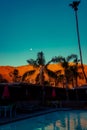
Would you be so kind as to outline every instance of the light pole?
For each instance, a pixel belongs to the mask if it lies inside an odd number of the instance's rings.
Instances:
[[[76,23],[76,28],[77,32],[78,44],[80,57],[81,65],[82,71],[85,78],[86,84],[87,82],[87,78],[85,73],[84,68],[82,57],[82,54],[80,40],[79,30],[78,21],[78,15],[77,17],[78,6],[80,3],[80,1],[74,1],[70,4],[68,5],[70,6],[74,9],[75,13]]]

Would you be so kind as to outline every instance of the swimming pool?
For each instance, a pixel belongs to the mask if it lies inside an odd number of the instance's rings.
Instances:
[[[39,116],[23,120],[19,121],[4,125],[0,126],[0,130],[87,130],[87,112],[86,110],[82,111],[84,110],[74,110],[70,111],[58,111],[54,112]]]

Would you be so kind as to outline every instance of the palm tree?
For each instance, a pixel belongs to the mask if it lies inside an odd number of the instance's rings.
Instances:
[[[13,82],[19,82],[21,80],[21,76],[19,75],[19,71],[16,69],[14,69],[12,73],[11,71],[9,74],[11,78],[12,77],[13,78]]]
[[[82,72],[79,72],[79,69],[81,69],[81,66],[78,64],[80,60],[79,60],[77,56],[76,57],[74,60],[72,66],[71,64],[69,68],[70,70],[70,77],[72,82],[72,86],[75,87],[73,86],[78,87],[78,78],[81,79],[85,78],[84,77]]]
[[[45,78],[44,73],[45,73],[49,74],[47,75],[53,78],[57,78],[57,75],[52,71],[48,69],[48,65],[52,62],[50,59],[50,61],[46,63],[44,55],[44,54],[42,51],[37,53],[37,57],[36,60],[32,59],[27,60],[28,63],[33,66],[34,69],[26,72],[24,74],[22,77],[22,81],[24,81],[27,75],[28,76],[33,75],[38,69],[39,71],[39,72],[36,77],[36,81],[40,81],[37,83],[40,84],[42,87],[43,85],[42,90],[42,102],[44,106],[45,96],[45,92],[44,88]]]
[[[64,75],[66,82],[66,88],[68,88],[68,85],[70,77],[70,70],[71,72],[70,67],[70,61],[75,61],[75,60],[77,57],[77,55],[73,54],[72,55],[65,57],[67,58],[60,56],[52,58],[52,62],[60,63],[64,71]]]
[[[64,78],[65,80],[64,75],[62,72],[62,70],[58,70],[54,72],[57,74],[57,78],[55,82],[56,87],[58,85],[60,84],[58,83],[62,84],[62,85],[64,89]]]
[[[37,57],[36,60],[32,59],[27,60],[28,63],[33,66],[34,69],[29,71],[25,72],[22,77],[22,81],[24,81],[26,77],[32,75],[38,70],[39,70],[39,72],[36,77],[36,81],[39,83],[37,84],[44,85],[44,82],[45,78],[44,73],[45,73],[49,74],[47,75],[53,78],[57,78],[57,75],[54,73],[56,72],[54,72],[49,69],[48,70],[48,65],[52,62],[50,59],[50,61],[46,63],[44,55],[44,54],[42,51],[37,53]]]
[[[80,1],[72,1],[74,2],[68,5],[70,6],[74,9],[75,13],[76,23],[77,34],[78,42],[80,57],[81,65],[83,74],[85,78],[86,83],[87,83],[87,79],[84,69],[83,61],[82,57],[82,53],[80,41],[79,29],[78,22],[78,16],[77,15],[78,7],[80,3]]]
[[[69,96],[67,90],[68,92],[68,86],[71,79],[70,75],[71,75],[70,65],[70,61],[75,60],[76,60],[77,56],[78,55],[72,54],[72,55],[65,57],[67,58],[60,56],[52,58],[52,62],[59,63],[60,63],[63,69],[64,73],[63,80],[65,77],[66,91],[67,101],[69,98]]]

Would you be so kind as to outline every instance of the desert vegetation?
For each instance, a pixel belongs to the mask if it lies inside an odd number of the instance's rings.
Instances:
[[[81,68],[80,60],[79,60],[77,55],[73,54],[70,55],[66,57],[60,56],[56,56],[52,58],[46,63],[46,61],[44,53],[41,51],[42,52],[38,52],[36,56],[36,59],[30,59],[26,60],[28,64],[29,65],[16,67],[4,66],[8,69],[3,68],[3,66],[0,67],[3,69],[0,69],[1,71],[0,78],[0,82],[21,82],[33,84],[42,85],[49,85],[58,87],[67,88],[73,88],[77,87],[86,83],[85,80],[85,78]],[[85,73],[87,73],[87,67],[85,64],[84,67]]]

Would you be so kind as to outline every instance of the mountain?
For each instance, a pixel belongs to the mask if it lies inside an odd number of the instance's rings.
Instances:
[[[5,79],[9,82],[12,82],[12,78],[9,74],[15,70],[13,69],[17,69],[19,73],[20,76],[22,76],[25,72],[29,70],[33,70],[33,66],[29,65],[24,65],[26,66],[19,66],[15,67],[11,66],[0,66],[0,73],[4,79]],[[62,69],[60,65],[61,64],[51,64],[47,67],[49,67],[49,69],[55,72],[57,70],[61,70]],[[85,80],[84,79],[80,79],[79,81],[79,85],[85,84]],[[32,76],[31,77],[32,82],[34,82],[34,80],[38,72],[37,72]],[[84,65],[84,69],[87,77],[87,65]],[[45,78],[48,80],[48,77]]]
[[[0,73],[3,77],[4,78],[8,80],[8,82],[12,82],[12,76],[11,78],[9,74],[15,70],[13,69],[17,69],[19,71],[19,75],[22,76],[26,71],[33,70],[33,66],[29,65],[24,65],[26,66],[19,66],[15,67],[11,66],[0,66]],[[49,67],[51,70],[56,71],[56,70],[62,68],[60,67],[56,64],[52,65],[50,63]],[[35,78],[37,73],[39,72],[36,72],[33,76],[33,78]],[[32,76],[31,75],[31,77],[32,77]]]

